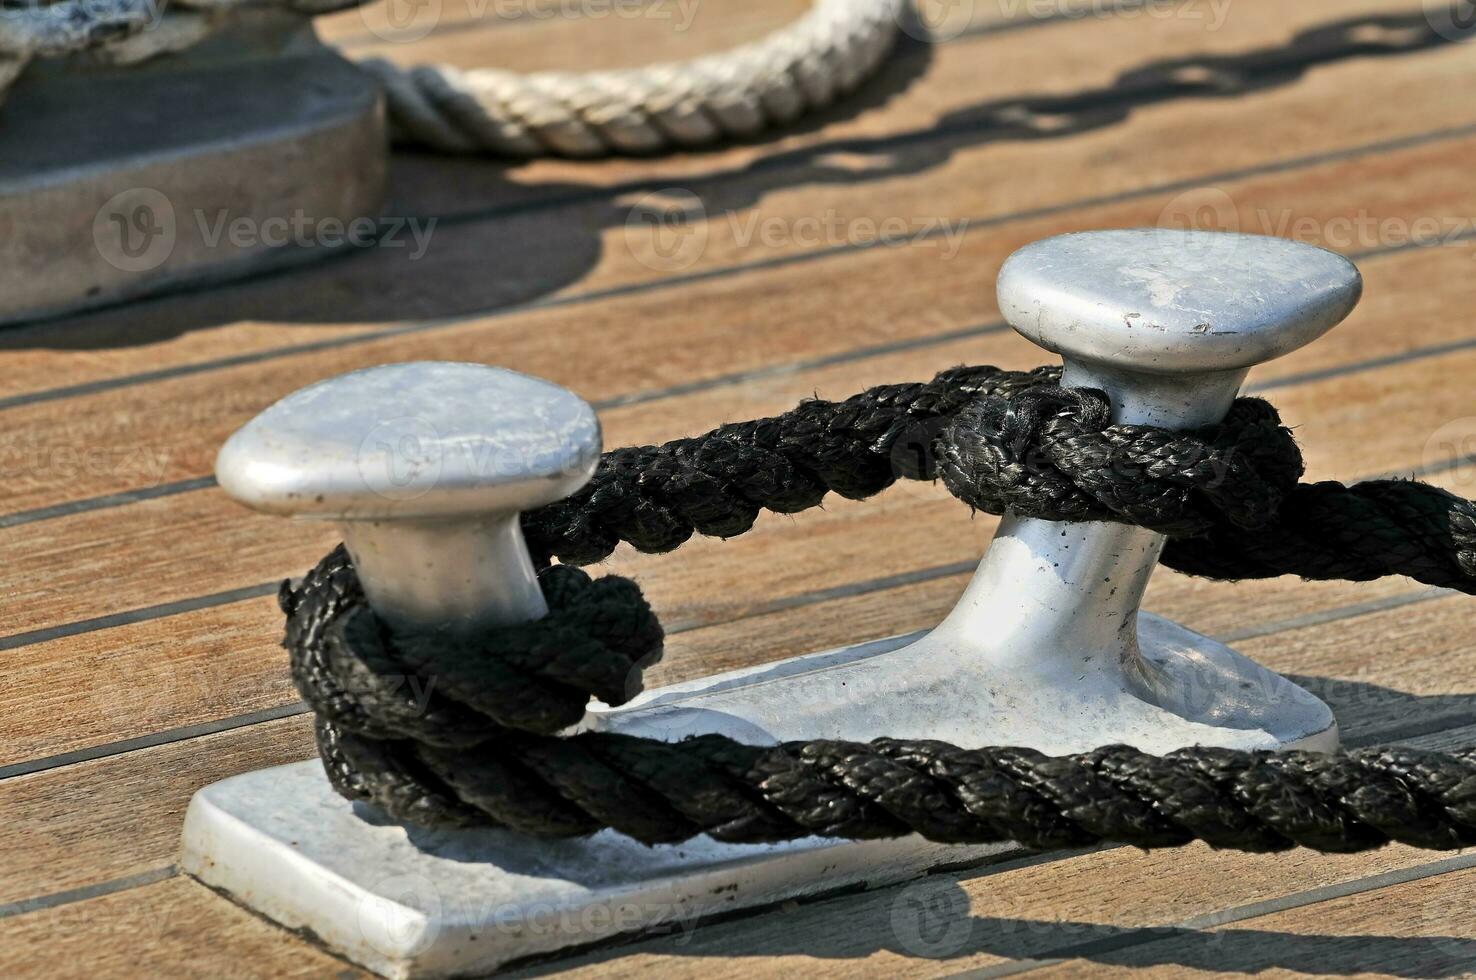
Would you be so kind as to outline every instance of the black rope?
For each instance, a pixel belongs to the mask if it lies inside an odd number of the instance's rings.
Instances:
[[[606,452],[594,477],[581,491],[564,500],[523,515],[523,530],[535,557],[582,565],[604,560],[621,540],[646,553],[671,551],[695,533],[726,538],[747,532],[762,510],[793,514],[819,505],[829,491],[851,499],[865,499],[891,486],[900,476],[933,480],[937,474],[931,445],[957,413],[975,399],[1006,398],[1059,381],[1059,367],[1012,373],[989,366],[947,370],[929,382],[878,386],[840,403],[813,399],[780,416],[725,425],[701,437],[673,441],[660,446],[622,448]]]
[[[595,477],[577,495],[524,515],[523,529],[536,558],[581,565],[602,561],[623,541],[648,554],[673,550],[695,533],[726,538],[746,532],[763,509],[789,514],[819,505],[828,492],[859,500],[880,492],[899,479],[941,479],[952,493],[975,509],[1062,521],[1116,521],[1144,526],[1174,536],[1163,562],[1189,574],[1235,580],[1297,574],[1309,579],[1364,580],[1398,573],[1431,584],[1476,593],[1476,504],[1438,488],[1410,481],[1300,484],[1302,457],[1272,406],[1260,399],[1238,399],[1224,423],[1190,434],[1145,426],[1109,425],[1109,402],[1100,391],[1059,388],[1059,367],[1015,373],[991,367],[965,367],[939,373],[931,382],[878,386],[839,403],[813,399],[778,417],[725,425],[701,437],[607,452]]]
[[[1395,841],[1422,847],[1457,848],[1476,844],[1476,749],[1448,755],[1384,748],[1337,755],[1186,749],[1159,758],[1122,745],[1056,758],[1021,748],[964,749],[934,741],[794,742],[765,748],[706,734],[674,744],[608,733],[557,734],[582,720],[590,697],[621,705],[639,690],[642,670],[661,654],[662,629],[634,583],[614,576],[593,580],[573,564],[601,560],[623,539],[645,551],[671,550],[695,532],[729,537],[749,528],[762,508],[788,513],[818,505],[828,491],[862,499],[901,477],[939,479],[973,508],[1060,520],[1109,520],[1137,524],[1175,536],[1167,555],[1184,571],[1233,578],[1281,574],[1358,579],[1397,573],[1476,592],[1476,507],[1441,490],[1411,482],[1301,485],[1301,456],[1270,405],[1252,398],[1238,401],[1223,424],[1188,433],[1111,423],[1105,394],[1058,387],[1059,372],[960,368],[922,384],[882,386],[840,403],[810,401],[777,418],[724,426],[701,438],[607,453],[591,484],[575,497],[524,516],[550,612],[544,619],[467,638],[390,633],[369,608],[344,548],[329,554],[298,587],[281,590],[294,682],[316,713],[319,750],[332,783],[347,798],[373,802],[399,821],[427,826],[501,826],[541,836],[570,837],[610,828],[647,843],[676,842],[702,833],[729,842],[771,842],[813,835],[867,839],[917,833],[940,842],[1014,841],[1040,848],[1114,841],[1155,848],[1203,840],[1214,846],[1262,852],[1301,846],[1355,852]]]

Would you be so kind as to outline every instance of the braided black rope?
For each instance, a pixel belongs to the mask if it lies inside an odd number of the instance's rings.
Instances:
[[[937,475],[931,445],[960,410],[976,399],[1006,398],[1059,382],[1058,367],[1016,373],[991,367],[966,367],[943,372],[930,382],[878,386],[840,403],[813,399],[778,417],[724,425],[704,436],[651,446],[616,449],[605,453],[593,479],[576,495],[523,516],[523,530],[535,557],[555,557],[567,564],[588,564],[605,559],[622,540],[647,553],[671,551],[695,533],[728,538],[748,531],[762,510],[793,513],[817,506],[830,491],[857,500],[879,493],[901,477],[932,479]]]
[[[1438,488],[1410,481],[1300,484],[1301,455],[1271,405],[1259,399],[1239,399],[1224,423],[1192,434],[1144,426],[1110,425],[1108,400],[1098,391],[1060,389],[1058,367],[1015,373],[987,366],[944,371],[930,382],[877,386],[840,403],[813,399],[778,417],[725,425],[701,437],[607,452],[594,479],[577,495],[524,516],[523,527],[535,557],[582,565],[606,559],[621,540],[648,554],[673,550],[695,533],[728,538],[746,532],[762,509],[791,514],[818,505],[829,491],[855,500],[875,495],[899,479],[941,479],[956,497],[978,510],[1068,521],[1104,520],[1136,524],[1173,536],[1164,564],[1191,574],[1232,580],[1294,574],[1310,579],[1361,580],[1397,574],[1435,585],[1476,593],[1476,504]]]
[[[573,499],[524,516],[525,531],[544,567],[539,577],[552,611],[540,621],[463,639],[389,633],[371,611],[342,547],[281,596],[294,681],[317,715],[319,749],[333,785],[347,798],[372,802],[400,821],[426,826],[501,826],[541,836],[570,837],[610,828],[647,843],[676,842],[702,833],[729,842],[771,842],[813,835],[867,839],[917,833],[940,842],[1014,841],[1043,848],[1112,841],[1162,848],[1201,839],[1216,847],[1268,852],[1302,845],[1324,851],[1358,851],[1395,841],[1433,849],[1476,845],[1476,749],[1449,755],[1383,748],[1338,755],[1187,749],[1158,758],[1121,745],[1058,759],[1020,748],[965,749],[932,741],[802,742],[757,747],[709,734],[674,744],[607,733],[559,734],[583,719],[590,696],[618,706],[639,690],[641,671],[660,655],[662,629],[634,583],[614,576],[595,580],[571,565],[603,559],[621,539],[647,551],[669,551],[695,532],[728,536],[747,530],[761,509],[791,512],[817,505],[830,490],[858,499],[881,491],[898,477],[936,478],[974,508],[1064,520],[1116,520],[1175,534],[1171,551],[1176,568],[1228,578],[1280,574],[1357,578],[1396,573],[1475,592],[1476,512],[1471,503],[1420,483],[1300,484],[1301,456],[1269,404],[1241,399],[1223,424],[1192,433],[1110,424],[1105,395],[1059,387],[1057,372],[965,368],[943,373],[928,384],[883,386],[840,403],[813,401],[777,418],[725,426],[702,438],[608,453],[590,486]]]

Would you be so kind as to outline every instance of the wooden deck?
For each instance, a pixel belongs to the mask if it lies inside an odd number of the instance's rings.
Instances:
[[[0,618],[0,977],[352,977],[360,972],[181,877],[173,866],[183,810],[196,788],[234,773],[312,756],[310,724],[288,682],[273,589],[336,543],[332,529],[251,516],[210,482],[214,450],[235,427],[291,389],[349,369],[403,359],[493,362],[560,381],[599,406],[610,446],[672,438],[888,380],[920,379],[960,361],[1028,367],[1044,357],[997,322],[992,280],[1004,257],[1023,243],[1065,230],[1164,223],[1206,208],[1224,224],[1322,242],[1359,259],[1369,286],[1361,310],[1325,340],[1252,375],[1299,431],[1314,479],[1409,474],[1476,495],[1476,178],[1476,49],[1452,44],[1407,54],[1354,57],[1270,76],[1227,96],[1138,100],[1120,76],[1163,59],[1262,52],[1290,59],[1298,32],[1369,14],[1420,15],[1422,0],[1203,0],[1082,18],[1032,18],[1040,3],[956,3],[958,35],[942,45],[908,44],[879,81],[823,119],[767,143],[657,160],[519,165],[397,155],[389,215],[439,219],[427,254],[379,248],[285,274],[0,334],[0,545],[5,596]],[[1231,855],[1200,847],[1148,854],[1116,847],[933,876],[924,888],[835,897],[528,968],[529,974],[718,976],[1191,973],[1452,976],[1476,973],[1476,854],[1442,855],[1396,847],[1356,857]],[[770,517],[739,540],[694,542],[670,557],[615,556],[610,568],[639,578],[673,633],[657,684],[934,624],[955,599],[994,528],[934,488],[914,485],[791,519]],[[1350,743],[1466,744],[1476,739],[1476,625],[1468,600],[1397,579],[1368,584],[1208,583],[1161,571],[1147,607],[1235,644],[1329,699]],[[662,19],[541,17],[558,2],[516,4],[522,19],[479,17],[452,0],[437,32],[413,44],[381,44],[354,13],[324,23],[353,54],[527,68],[629,64],[729,46],[798,16],[806,0],[705,0],[684,32]],[[697,193],[707,213],[705,246],[673,259],[627,218],[635,201],[674,187]],[[1000,114],[1014,99],[1079,95],[1080,114]],[[865,221],[904,220],[910,241],[893,247],[868,242]]]

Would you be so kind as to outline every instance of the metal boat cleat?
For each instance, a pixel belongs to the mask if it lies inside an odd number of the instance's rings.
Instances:
[[[387,145],[380,92],[371,78],[318,41],[309,20],[298,14],[261,7],[231,12],[231,24],[194,47],[137,65],[120,65],[96,55],[35,62],[10,90],[0,111],[0,236],[6,260],[0,264],[0,325],[59,315],[192,282],[220,280],[304,260],[356,239],[372,240],[384,194]]]
[[[967,746],[1016,745],[1062,754],[1119,742],[1157,753],[1195,744],[1250,749],[1336,749],[1339,735],[1330,709],[1307,692],[1216,642],[1137,608],[1165,540],[1151,531],[1108,523],[1068,524],[1006,516],[973,581],[952,613],[930,632],[869,642],[649,692],[620,709],[594,705],[587,726],[670,740],[711,731],[762,744],[791,739],[934,738]],[[948,846],[913,838],[864,842],[814,838],[778,845],[730,845],[699,838],[681,845],[647,847],[609,831],[578,841],[547,841],[496,830],[433,832],[395,826],[372,810],[337,797],[316,760],[230,778],[196,794],[186,820],[182,866],[192,875],[289,928],[305,930],[358,963],[397,978],[468,974],[620,934],[691,923],[705,916],[858,886],[875,887],[1010,851],[1010,845]],[[455,630],[481,616],[505,622],[542,614],[514,512],[570,492],[588,477],[599,435],[587,405],[553,385],[489,367],[415,364],[372,369],[304,389],[270,408],[229,440],[216,466],[222,487],[251,507],[341,522],[373,606],[386,615]],[[1331,252],[1274,238],[1134,229],[1069,235],[1033,244],[1011,256],[998,277],[999,306],[1018,331],[1065,359],[1065,384],[1105,389],[1119,421],[1185,428],[1214,423],[1226,413],[1250,367],[1306,345],[1344,318],[1360,298],[1361,278],[1351,263]]]

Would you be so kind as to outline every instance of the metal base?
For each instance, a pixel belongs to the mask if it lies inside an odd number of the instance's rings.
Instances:
[[[943,865],[973,863],[1014,849],[1012,845],[946,846],[913,837],[878,843],[814,838],[777,846],[721,845],[703,837],[682,845],[648,848],[608,831],[582,841],[550,842],[499,831],[428,833],[387,824],[372,807],[347,803],[333,792],[315,761],[235,777],[198,792],[186,816],[182,867],[196,878],[289,928],[305,931],[351,960],[391,977],[445,977],[488,971],[508,962],[650,929],[685,929],[707,916],[850,887],[874,888],[907,880]],[[625,708],[593,712],[592,727],[671,739],[717,730],[756,742],[799,737],[870,738],[881,734],[950,739],[966,745],[1015,744],[1063,753],[1121,741],[1158,753],[1194,743],[1244,748],[1336,749],[1337,727],[1328,708],[1307,692],[1223,646],[1145,613],[1135,623],[1156,704],[1125,682],[1118,662],[1079,662],[1073,676],[1031,670],[1021,663],[978,680],[980,670],[1009,639],[969,655],[972,683],[961,682],[954,653],[968,615],[954,616],[932,632],[872,642],[649,692]]]
[[[0,112],[0,325],[49,316],[127,299],[186,282],[228,278],[317,256],[345,240],[348,223],[377,215],[384,193],[387,146],[380,94],[370,78],[316,41],[302,18],[263,13],[192,51],[126,70],[75,62],[36,67],[13,88]]]
[[[705,917],[848,887],[874,888],[910,880],[939,865],[973,862],[1017,848],[1006,844],[972,847],[933,844],[916,837],[864,844],[815,838],[769,847],[718,844],[706,838],[649,848],[610,831],[574,842],[537,840],[502,831],[422,832],[389,824],[371,808],[346,802],[333,791],[316,760],[229,778],[196,794],[186,815],[182,870],[252,910],[320,942],[335,952],[388,978],[433,978],[480,975],[517,960],[598,942],[616,935],[654,930],[687,932]]]
[[[861,645],[649,692],[620,709],[591,712],[589,726],[673,741],[698,733],[716,732],[756,744],[817,738],[865,741],[881,736],[941,740],[964,746],[1024,746],[1051,754],[1068,754],[1119,742],[1156,754],[1195,744],[1248,749],[1300,748],[1331,751],[1337,747],[1337,725],[1330,709],[1310,693],[1223,645],[1136,607],[1162,547],[1162,536],[1124,525],[1086,523],[1064,524],[1006,516],[971,584],[944,622],[925,634]]]
[[[1195,745],[1258,749],[1335,750],[1338,727],[1329,708],[1302,689],[1212,640],[1137,610],[1166,540],[1152,531],[1116,523],[1057,523],[1006,514],[969,588],[942,624],[924,634],[867,643],[653,691],[618,709],[595,705],[584,722],[591,728],[672,740],[718,732],[755,744],[821,738],[866,741],[884,736],[944,740],[964,747],[1021,746],[1061,755],[1122,742],[1156,754]],[[350,958],[394,977],[435,977],[482,973],[507,962],[665,925],[841,888],[896,883],[938,866],[973,863],[1009,848],[933,845],[914,837],[881,843],[811,839],[778,846],[721,845],[705,839],[649,849],[611,833],[560,843],[496,831],[428,834],[393,826],[334,796],[316,762],[229,779],[196,795],[186,817],[183,868],[274,920],[311,934]],[[1025,310],[1012,323],[1037,322],[1028,311],[1055,284],[1085,281],[1111,284],[1109,305],[1072,295],[1040,306],[1065,311],[1037,338],[1066,352],[1063,384],[1100,387],[1112,397],[1115,421],[1193,429],[1222,419],[1253,360],[1306,342],[1346,314],[1359,293],[1357,270],[1330,253],[1239,238],[1211,266],[1174,278],[1181,251],[1204,242],[1171,233],[1107,233],[1054,240],[1016,255],[1001,274],[1001,307]],[[1153,311],[1145,325],[1129,326],[1143,370],[1114,361],[1118,340],[1098,350],[1091,345],[1116,319],[1143,320],[1138,310]],[[418,584],[365,564],[389,594],[377,602],[390,610]],[[321,442],[319,468],[329,476],[345,437]],[[442,436],[445,452],[486,437],[473,429]],[[533,434],[530,450],[575,446],[566,435],[539,442]],[[1282,279],[1290,261],[1306,280],[1296,289]],[[1107,320],[1078,331],[1082,309]],[[1223,307],[1239,319],[1222,323],[1212,312]]]

